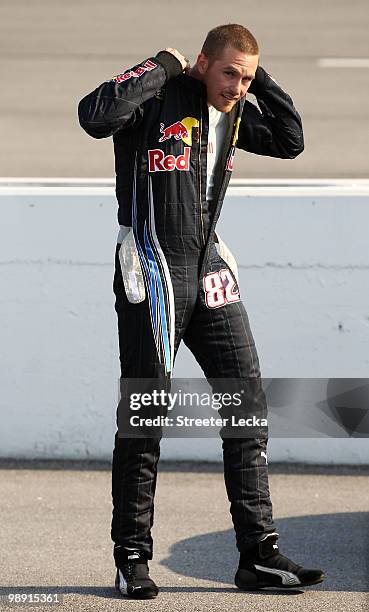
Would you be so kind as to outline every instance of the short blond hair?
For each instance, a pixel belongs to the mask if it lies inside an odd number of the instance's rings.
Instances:
[[[201,52],[212,62],[220,56],[225,47],[231,46],[240,51],[249,55],[259,55],[259,46],[254,36],[248,29],[241,25],[237,24],[226,24],[224,25],[218,26],[209,31],[203,44]]]

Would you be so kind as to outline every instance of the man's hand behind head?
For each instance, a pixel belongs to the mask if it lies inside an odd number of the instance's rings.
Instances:
[[[182,66],[183,71],[188,72],[190,69],[190,65],[189,60],[176,49],[172,48],[166,48],[165,51],[170,53],[176,57],[180,62]]]

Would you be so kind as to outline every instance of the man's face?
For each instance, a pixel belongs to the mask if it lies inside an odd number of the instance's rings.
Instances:
[[[230,112],[231,110],[241,97],[245,95],[255,75],[259,59],[259,55],[249,55],[238,50],[230,46],[225,47],[220,56],[211,63],[203,53],[200,53],[197,60],[197,67],[201,80],[207,85],[207,103],[222,112]]]

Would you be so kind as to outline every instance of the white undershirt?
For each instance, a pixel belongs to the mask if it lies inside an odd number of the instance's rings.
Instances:
[[[209,114],[209,127],[208,140],[207,163],[207,201],[212,199],[215,175],[214,170],[220,153],[222,149],[223,142],[225,138],[227,130],[227,114],[217,110],[212,106],[208,106]]]

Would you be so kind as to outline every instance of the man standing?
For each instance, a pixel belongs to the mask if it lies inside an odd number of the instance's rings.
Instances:
[[[154,379],[164,386],[170,378],[177,349],[182,339],[192,352],[209,380],[239,379],[245,387],[253,405],[266,416],[266,403],[261,384],[258,358],[247,315],[240,297],[234,260],[214,231],[232,170],[236,147],[253,153],[281,158],[294,158],[304,149],[301,120],[290,98],[259,64],[258,43],[249,30],[235,23],[213,28],[207,36],[194,67],[176,49],[166,49],[102,84],[79,103],[80,124],[88,134],[96,138],[112,136],[114,142],[119,231],[116,250],[114,288],[118,321],[122,397],[119,408],[126,406],[127,396],[125,381],[133,379]],[[279,553],[272,514],[266,458],[267,435],[257,437],[223,437],[224,477],[241,561],[234,580],[240,589],[304,586],[319,583],[324,579],[323,571],[303,569]],[[116,585],[120,592],[135,598],[151,598],[157,596],[158,588],[148,574],[148,560],[152,559],[153,545],[151,534],[159,447],[159,437],[122,438],[117,432],[113,458],[113,508],[112,535],[117,572]],[[255,95],[259,108],[245,99],[247,90]]]

